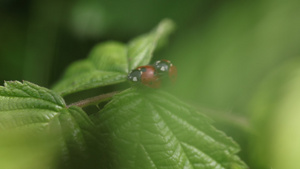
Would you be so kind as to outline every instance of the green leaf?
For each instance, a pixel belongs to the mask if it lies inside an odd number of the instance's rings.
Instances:
[[[33,84],[26,81],[22,83],[15,81],[10,82],[5,82],[4,86],[0,86],[0,133],[13,131],[12,132],[18,131],[23,134],[24,133],[38,137],[39,136],[47,138],[49,145],[56,144],[57,146],[53,148],[55,150],[55,154],[60,154],[59,160],[63,160],[61,164],[62,168],[67,167],[83,165],[86,161],[93,163],[90,158],[96,148],[93,140],[95,140],[95,134],[93,134],[94,125],[85,113],[80,108],[74,107],[67,108],[62,98],[55,93],[45,88]],[[27,144],[35,144],[30,142],[25,141],[23,146],[28,148]],[[9,152],[4,151],[0,151],[0,157]],[[7,136],[0,138],[6,140]],[[0,144],[1,147],[6,144]],[[37,146],[41,143],[37,142]],[[50,152],[45,150],[45,153]]]
[[[163,168],[167,169],[176,168],[212,169],[217,168],[219,169],[248,168],[236,155],[239,150],[239,146],[230,138],[210,125],[210,121],[207,117],[190,108],[172,96],[164,92],[155,90],[151,90],[147,93],[143,93],[137,89],[129,89],[119,94],[98,113],[95,117],[103,143],[103,154],[102,159],[107,168],[117,169],[122,168],[132,169],[141,168]]]
[[[88,58],[74,63],[68,68],[62,78],[53,88],[57,92],[62,95],[66,95],[72,93],[88,89],[104,86],[120,83],[126,81],[126,79],[128,72],[137,67],[141,65],[145,65],[149,63],[152,57],[153,51],[161,44],[165,42],[167,37],[172,31],[174,27],[172,21],[168,20],[164,20],[151,32],[145,35],[143,35],[133,40],[127,45],[117,42],[109,42],[97,45],[93,49],[89,55]]]
[[[127,70],[126,45],[116,42],[108,42],[106,43],[100,44],[94,47],[87,59],[75,62],[68,68],[63,77],[54,87],[53,89],[62,95],[64,95],[76,92],[87,89],[103,86],[124,82],[126,80]]]
[[[153,31],[148,34],[146,34],[136,38],[129,42],[128,49],[129,70],[129,71],[141,65],[145,65],[149,63],[152,57],[154,51],[158,45],[166,41],[166,39],[173,30],[174,28],[174,23],[170,20],[168,19],[164,19],[166,20],[161,21],[159,25]]]

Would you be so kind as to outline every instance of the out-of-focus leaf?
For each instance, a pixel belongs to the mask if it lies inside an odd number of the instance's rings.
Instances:
[[[37,136],[37,133],[33,133],[21,131],[14,131],[10,130],[8,131],[0,131],[0,168],[7,169],[50,169],[55,168],[58,161],[57,157],[57,153],[59,150],[59,142],[53,137],[47,136],[42,134]]]
[[[28,82],[21,83],[16,81],[11,82],[5,82],[4,86],[0,86],[0,132],[19,131],[22,133],[32,133],[36,136],[50,137],[48,145],[52,145],[54,140],[57,145],[55,154],[59,155],[59,159],[63,162],[59,165],[63,167],[82,166],[87,163],[93,166],[93,155],[90,154],[97,148],[95,142],[95,134],[93,134],[94,125],[83,111],[76,107],[67,108],[62,98],[55,93],[45,88],[43,88]],[[23,163],[22,159],[15,159],[15,163]],[[5,153],[10,153],[2,150],[0,156],[5,156]],[[33,149],[33,153],[40,152],[35,149]],[[1,140],[6,140],[8,137],[2,137]],[[50,151],[45,150],[46,155]],[[25,145],[26,149],[31,146]],[[34,144],[29,141],[29,145]],[[31,157],[31,153],[27,157]],[[1,146],[6,144],[0,144]]]
[[[174,23],[170,20],[167,19],[162,21],[161,22],[153,31],[148,34],[146,34],[136,38],[129,42],[128,49],[129,70],[129,71],[139,66],[140,65],[145,65],[149,63],[152,57],[153,53],[155,49],[159,44],[164,42],[170,33],[173,31],[174,27]]]
[[[202,20],[196,21],[194,25],[185,30],[179,31],[161,57],[167,57],[178,67],[178,77],[177,84],[174,89],[178,96],[184,99],[190,100],[196,104],[201,103],[202,106],[224,111],[228,111],[237,114],[243,114],[256,85],[260,82],[261,78],[266,76],[269,71],[281,64],[283,60],[299,55],[300,34],[296,32],[300,31],[300,19],[294,16],[300,16],[300,11],[298,8],[300,1],[288,0],[288,2],[277,0],[268,0],[264,1],[235,1],[225,2],[217,8],[212,8],[210,15],[204,15]]]
[[[107,25],[106,19],[107,19],[106,13],[104,9],[101,4],[101,1],[88,1],[80,0],[76,2],[72,8],[70,17],[70,27],[74,32],[76,35],[82,38],[91,38],[95,39],[100,37],[99,36],[105,32]]]
[[[145,35],[143,35],[131,41],[128,46],[117,42],[109,42],[102,44],[97,45],[91,52],[87,59],[73,63],[67,70],[64,75],[62,79],[55,85],[53,89],[62,95],[66,95],[72,93],[88,89],[98,87],[115,84],[126,81],[126,75],[130,70],[135,68],[140,65],[144,65],[149,63],[152,57],[153,52],[158,45],[164,43],[166,40],[168,35],[172,32],[174,25],[171,20],[163,20],[153,31]]]
[[[293,59],[271,73],[261,85],[255,94],[250,108],[252,119],[252,123],[255,128],[257,133],[251,137],[250,148],[252,150],[250,155],[253,168],[276,168],[281,168],[296,169],[300,168],[300,164],[299,160],[300,150],[299,144],[300,140],[300,135],[299,131],[300,125],[299,121],[300,117],[300,106],[299,102],[300,96],[299,89],[300,91],[300,78],[299,59]]]
[[[130,89],[115,96],[111,102],[106,105],[104,109],[97,114],[94,118],[96,119],[103,144],[103,154],[102,159],[107,168],[115,169],[124,168],[130,169],[143,168],[163,168],[167,169],[176,168],[188,168],[211,169],[216,168],[221,169],[248,168],[236,155],[239,150],[238,145],[231,139],[221,132],[212,127],[208,118],[192,109],[175,98],[164,92],[155,90],[147,92],[143,92],[136,89]]]

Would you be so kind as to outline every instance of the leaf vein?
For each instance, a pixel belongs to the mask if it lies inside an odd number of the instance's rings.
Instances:
[[[159,111],[156,111],[156,112],[158,115],[162,120],[165,124],[169,130],[176,139],[179,144],[180,148],[181,149],[183,153],[186,158],[186,159],[189,163],[191,167],[192,166],[193,169],[194,169],[194,167],[191,162],[185,151],[182,147],[180,141],[169,126],[168,125],[166,121],[162,116]]]

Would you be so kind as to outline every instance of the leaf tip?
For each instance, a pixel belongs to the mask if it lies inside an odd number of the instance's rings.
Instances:
[[[163,27],[166,29],[171,30],[169,31],[173,31],[174,30],[176,26],[174,22],[175,21],[170,20],[172,19],[166,18],[162,20],[159,24],[158,28]]]

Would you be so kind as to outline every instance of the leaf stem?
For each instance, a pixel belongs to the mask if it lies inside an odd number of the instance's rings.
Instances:
[[[86,107],[90,105],[96,105],[104,101],[110,100],[113,96],[119,92],[120,91],[114,91],[114,92],[103,94],[93,97],[89,98],[67,105],[68,109],[71,106],[77,106],[83,108],[81,107]]]

